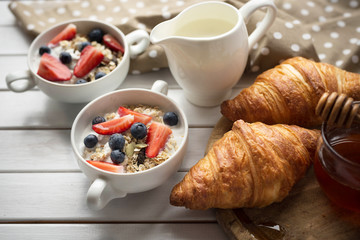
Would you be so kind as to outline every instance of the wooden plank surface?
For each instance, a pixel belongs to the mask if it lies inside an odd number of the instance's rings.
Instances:
[[[40,221],[47,222],[111,222],[115,221],[128,222],[182,222],[186,221],[193,222],[215,222],[215,215],[213,210],[201,211],[186,210],[185,208],[171,206],[169,203],[169,195],[173,186],[182,179],[185,173],[178,172],[166,182],[158,188],[141,193],[130,194],[124,198],[112,200],[105,208],[100,211],[94,211],[87,208],[85,197],[91,182],[82,173],[76,172],[67,172],[63,173],[0,173],[0,187],[1,191],[0,200],[1,204],[0,213],[0,222],[36,222]]]
[[[122,223],[120,224],[0,224],[0,239],[5,240],[24,239],[23,231],[27,233],[26,238],[28,240],[49,240],[50,235],[52,240],[67,240],[71,239],[82,240],[97,240],[102,239],[106,240],[125,239],[153,239],[162,240],[177,239],[182,240],[195,239],[199,240],[220,239],[227,239],[220,227],[215,223],[209,223],[205,224],[201,223],[197,223],[155,224],[144,224]]]
[[[0,26],[14,26],[16,23],[15,16],[14,18],[13,14],[9,11],[8,6],[10,2],[11,1],[0,1],[0,15],[1,17]]]
[[[13,26],[1,26],[0,24],[0,31],[2,35],[7,37],[1,37],[0,40],[0,46],[2,46],[0,49],[0,55],[23,55],[27,54],[32,38],[31,38],[23,32],[20,28]]]

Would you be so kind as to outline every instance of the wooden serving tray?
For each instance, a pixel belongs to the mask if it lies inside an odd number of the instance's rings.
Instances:
[[[310,168],[305,177],[297,183],[286,198],[282,202],[273,204],[264,208],[220,209],[216,209],[216,217],[218,222],[222,227],[230,239],[249,240],[278,240],[282,239],[317,240],[360,240],[360,215],[340,209],[333,205],[324,195],[317,182],[312,168]],[[231,129],[232,123],[223,116],[216,125],[208,141],[207,152],[214,142],[223,136],[223,134]]]

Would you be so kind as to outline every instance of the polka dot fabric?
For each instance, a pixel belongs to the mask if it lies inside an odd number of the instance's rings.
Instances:
[[[360,53],[360,0],[306,0],[302,1],[292,0],[276,1],[278,7],[282,11],[301,21],[303,33],[302,38],[307,39],[312,41],[318,57],[320,61],[329,63],[346,70],[354,72],[360,72],[360,65],[359,61]]]
[[[268,33],[250,50],[248,65],[244,74],[259,73],[273,67],[289,57],[300,56],[332,64],[349,71],[360,72],[360,0],[273,0],[278,8],[278,16]],[[120,28],[125,34],[137,29],[144,29],[150,32],[153,27],[159,23],[175,16],[185,8],[202,0],[94,0],[54,1],[49,2],[41,0],[32,1],[12,1],[8,6],[17,19],[19,25],[30,35],[35,36],[44,30],[57,23],[74,18],[85,18],[102,20],[113,24]],[[161,46],[151,45],[145,53],[131,60],[130,73],[135,74],[158,70],[168,66],[165,54]],[[263,18],[265,13],[258,10],[251,18],[247,26],[250,33]],[[247,1],[243,0],[227,0],[227,2],[239,8]]]

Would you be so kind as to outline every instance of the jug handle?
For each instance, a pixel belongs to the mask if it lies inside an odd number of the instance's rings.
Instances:
[[[265,7],[267,8],[267,12],[265,17],[264,18],[256,28],[250,35],[248,39],[249,51],[251,50],[255,43],[259,41],[262,36],[263,36],[273,23],[275,19],[277,11],[277,9],[273,1],[269,0],[253,0],[248,2],[239,9],[239,11],[245,22],[246,24],[249,19],[249,18],[257,9]]]

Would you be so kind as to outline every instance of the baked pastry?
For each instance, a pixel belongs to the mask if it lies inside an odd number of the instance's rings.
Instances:
[[[319,135],[319,130],[310,130],[296,126],[279,124],[270,126],[259,122],[253,123],[247,123],[242,120],[238,120],[232,125],[232,130],[226,133],[222,138],[215,142],[205,157],[192,167],[180,183],[173,188],[170,198],[170,204],[177,206],[184,206],[191,209],[223,208],[262,207],[281,201],[286,197],[293,186],[304,175],[311,164],[315,153],[317,139]]]
[[[221,105],[221,113],[227,118],[232,121],[242,119],[247,122],[254,122],[258,121],[269,124],[283,123],[286,124],[293,124],[305,127],[313,127],[321,124],[321,118],[315,114],[315,108],[320,98],[324,92],[333,92],[344,93],[348,96],[360,101],[360,74],[348,72],[329,64],[323,63],[319,63],[300,57],[294,57],[283,62],[279,65],[259,75],[251,86],[241,91],[234,99],[225,101]]]

